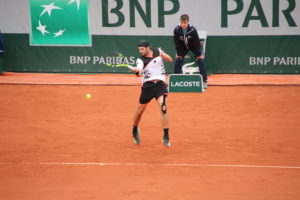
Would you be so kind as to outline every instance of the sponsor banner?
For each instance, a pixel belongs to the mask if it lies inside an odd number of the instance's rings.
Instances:
[[[194,93],[204,92],[203,84],[203,80],[201,75],[200,74],[196,75],[187,75],[175,74],[171,74],[169,77],[169,82],[168,86],[169,88],[169,92],[196,92]]]
[[[208,45],[207,59],[207,63],[209,70],[215,73],[257,73],[294,74],[298,74],[300,71],[300,65],[299,61],[300,53],[300,40],[299,36],[232,36],[228,37],[222,36],[224,37],[214,37],[214,39],[208,39],[207,45]]]
[[[31,20],[30,45],[59,46],[91,46],[91,38],[89,28],[89,12],[88,0],[42,0],[44,1],[36,0],[29,0],[30,6]]]
[[[94,29],[93,34],[122,35],[122,34],[131,35],[172,35],[174,27],[179,23],[180,14],[187,13],[190,17],[190,22],[199,30],[207,30],[209,35],[300,35],[300,2],[297,0],[224,0],[220,1],[204,0],[152,0],[136,1],[118,0],[116,1],[102,0],[101,11],[98,15],[102,17],[102,21],[96,21],[95,27],[102,27]]]
[[[87,26],[86,15],[90,16],[90,30],[92,35],[140,35],[157,36],[161,35],[172,36],[174,27],[179,23],[179,18],[181,14],[185,13],[190,16],[190,22],[199,30],[206,30],[209,36],[252,35],[300,35],[300,0],[294,0],[213,0],[143,0],[88,0],[65,0],[0,0],[6,2],[1,4],[0,9],[0,22],[2,31],[6,33],[30,33],[38,27],[43,31],[43,26],[47,26],[45,29],[53,34],[65,30],[64,34],[73,29],[81,30],[79,23],[86,24],[82,30],[86,33]],[[90,12],[81,13],[86,9]],[[32,28],[30,28],[30,21],[32,21]],[[59,17],[59,21],[53,19]],[[52,35],[45,32],[47,36]],[[59,22],[53,25],[54,21]],[[66,26],[65,22],[70,25]],[[41,15],[45,8],[45,12]]]
[[[62,47],[28,46],[28,40],[29,36],[26,34],[3,34],[3,39],[5,43],[5,52],[3,56],[5,60],[5,71],[51,72],[108,73],[130,73],[122,64],[126,64],[135,65],[136,59],[140,56],[137,49],[137,42],[141,39],[145,39],[149,40],[153,47],[160,47],[174,58],[176,53],[174,45],[169,45],[173,42],[172,37],[164,36],[93,36],[93,47],[82,47],[78,48]],[[296,36],[233,36],[229,37],[225,36],[211,36],[207,38],[206,46],[205,61],[209,73],[228,73],[291,74],[299,74],[300,70],[300,65],[299,61],[300,53],[300,38]],[[195,63],[195,58],[193,54],[188,54],[184,60],[183,69],[183,74],[199,74],[199,69]],[[166,70],[167,75],[174,73],[174,63],[165,62]]]

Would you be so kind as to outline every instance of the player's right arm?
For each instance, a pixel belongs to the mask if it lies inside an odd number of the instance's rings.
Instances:
[[[132,72],[136,74],[138,76],[140,76],[142,73],[143,65],[144,65],[142,60],[139,58],[138,58],[136,62],[136,67],[135,67],[128,65],[128,69]]]

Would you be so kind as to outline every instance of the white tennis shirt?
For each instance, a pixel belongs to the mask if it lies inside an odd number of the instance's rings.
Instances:
[[[153,52],[153,58],[143,57],[138,58],[136,61],[136,65],[139,70],[141,70],[143,78],[142,81],[144,83],[148,81],[155,80],[160,80],[165,81],[165,73],[164,62],[158,50],[159,49],[154,49]]]

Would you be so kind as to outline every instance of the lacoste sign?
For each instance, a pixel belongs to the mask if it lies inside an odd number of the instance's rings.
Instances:
[[[204,92],[203,84],[203,80],[201,75],[200,74],[188,75],[175,74],[171,74],[169,77],[169,92]]]

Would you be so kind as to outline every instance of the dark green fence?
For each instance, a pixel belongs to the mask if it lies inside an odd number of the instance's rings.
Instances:
[[[175,50],[172,36],[92,36],[92,47],[69,47],[29,46],[29,34],[3,34],[5,46],[5,53],[3,54],[4,64],[4,70],[14,72],[48,72],[71,73],[128,73],[129,71],[123,67],[112,67],[115,65],[110,65],[118,62],[120,57],[125,58],[125,61],[133,65],[136,59],[139,55],[136,46],[137,42],[141,39],[145,39],[149,40],[153,47],[161,47],[172,56],[175,56]],[[206,48],[206,60],[207,68],[209,73],[261,73],[284,74],[298,74],[300,71],[300,36],[208,36]],[[173,64],[166,63],[166,69],[167,73],[173,73]],[[187,67],[196,67],[192,64],[193,58],[186,58],[185,64],[192,63]]]

